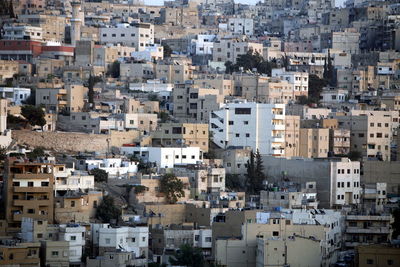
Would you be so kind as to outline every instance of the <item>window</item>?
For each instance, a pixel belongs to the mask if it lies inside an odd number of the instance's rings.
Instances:
[[[58,256],[58,251],[52,251],[52,256],[54,257]]]
[[[248,133],[246,133],[246,137],[250,137],[250,134]]]
[[[371,264],[370,265],[374,264],[374,263],[373,259],[367,259],[367,264]]]
[[[277,231],[273,231],[273,236],[279,236],[279,232]]]
[[[41,182],[41,186],[44,187],[48,187],[49,186],[49,182]]]
[[[234,125],[234,121],[229,121],[229,125]]]
[[[105,241],[106,244],[110,244],[110,240],[111,242],[110,238],[106,238]]]
[[[28,209],[27,212],[29,214],[34,214],[35,212],[35,210],[33,209]]]
[[[71,236],[70,239],[72,241],[76,241],[76,236]]]
[[[75,207],[75,201],[71,201],[71,207]]]
[[[394,265],[394,261],[390,259],[387,260],[387,265]]]
[[[251,114],[251,108],[235,108],[235,114],[240,115],[246,115]]]
[[[212,242],[211,237],[206,237],[205,240],[205,242],[211,242],[211,240]]]
[[[199,235],[195,235],[195,241],[199,241]]]
[[[28,182],[28,187],[33,187],[34,186],[34,182]]]

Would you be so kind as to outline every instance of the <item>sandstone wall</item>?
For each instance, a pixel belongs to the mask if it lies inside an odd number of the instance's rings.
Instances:
[[[119,132],[113,132],[109,135],[99,134],[93,134],[70,132],[39,132],[24,130],[12,130],[12,138],[20,145],[24,145],[30,147],[42,147],[49,150],[53,150],[59,152],[90,152],[94,151],[101,152],[106,152],[109,143],[110,148],[115,147],[119,147],[127,143],[131,143],[135,141],[139,138],[139,131]]]

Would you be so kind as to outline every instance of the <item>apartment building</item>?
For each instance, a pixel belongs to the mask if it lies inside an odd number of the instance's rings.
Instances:
[[[175,174],[182,176],[187,176],[189,177],[191,193],[191,197],[195,199],[201,199],[206,200],[208,194],[220,192],[225,190],[225,169],[218,166],[206,165],[186,165],[188,166],[175,168]]]
[[[224,95],[220,94],[220,91],[216,89],[206,88],[200,88],[189,83],[184,84],[176,84],[173,91],[173,113],[175,117],[179,119],[183,122],[204,122],[208,123],[209,116],[210,112],[214,110],[219,108],[220,104],[224,99]]]
[[[108,224],[91,224],[91,236],[92,242],[94,247],[98,248],[99,255],[103,255],[108,252],[115,252],[122,249],[127,252],[134,252],[136,258],[142,257],[146,259],[148,258],[148,247],[149,231],[148,227],[129,227],[125,226],[121,227],[113,227]]]
[[[308,96],[308,90],[309,76],[308,72],[295,72],[287,71],[284,68],[280,69],[272,69],[271,77],[278,77],[282,80],[286,80],[289,83],[293,85],[293,92],[294,96],[293,100],[296,99],[301,96]]]
[[[195,27],[199,26],[199,15],[196,4],[188,1],[188,4],[177,5],[176,3],[170,1],[171,5],[165,7],[160,10],[160,20],[165,24],[172,26]]]
[[[285,130],[285,157],[296,157],[300,155],[300,116],[290,115],[286,115],[285,118],[285,125],[286,123]]]
[[[338,252],[340,249],[342,241],[343,221],[340,212],[336,212],[332,210],[315,210],[317,211],[292,210],[293,214],[289,215],[282,213],[257,212],[256,217],[256,223],[245,222],[241,227],[241,238],[235,237],[230,234],[225,238],[217,238],[215,242],[215,259],[221,264],[229,266],[262,266],[262,259],[268,250],[268,244],[258,244],[257,239],[266,240],[272,244],[276,244],[275,248],[283,249],[285,245],[288,247],[283,258],[287,260],[291,259],[291,265],[299,260],[297,251],[304,251],[302,247],[293,248],[293,255],[286,255],[289,253],[290,242],[299,238],[307,238],[320,244],[311,246],[318,250],[318,254],[307,249],[306,253],[317,254],[317,261],[315,258],[305,259],[307,265],[314,265],[313,261],[327,265],[336,261]],[[274,256],[266,258],[267,263],[282,258],[274,249]],[[324,223],[334,226],[329,229],[323,226]],[[229,227],[229,221],[219,224]],[[215,234],[219,236],[218,232],[214,232],[213,226],[213,239]],[[309,219],[312,214],[316,219]],[[285,264],[284,261],[279,264]]]
[[[278,207],[282,208],[295,209],[300,208],[313,209],[317,209],[319,203],[317,197],[316,182],[309,182],[303,185],[289,182],[278,183],[276,187],[275,184],[269,184],[267,190],[262,190],[260,193],[260,206],[266,210],[271,210]]]
[[[209,142],[209,133],[208,124],[188,123],[164,123],[159,125],[158,129],[152,133],[152,145],[155,146],[168,147],[175,146],[183,144],[192,147],[200,147],[201,151],[208,152]]]
[[[263,44],[254,42],[238,38],[237,39],[227,38],[222,38],[214,43],[213,52],[213,62],[225,62],[230,61],[235,64],[238,56],[246,54],[248,51],[252,51],[254,53],[258,53],[259,55],[263,55]]]
[[[49,84],[46,86],[37,88],[35,96],[36,101],[36,105],[43,105],[48,111],[59,112],[63,111],[68,112],[79,112],[83,110],[88,89],[82,85],[76,84],[65,84],[63,87],[61,84],[56,86],[55,88]]]
[[[390,112],[378,111],[363,111],[359,112],[355,111],[355,113],[349,114],[346,116],[337,116],[339,123],[339,127],[347,129],[351,131],[350,143],[351,145],[351,151],[357,151],[361,153],[363,157],[372,158],[378,158],[386,161],[390,161],[391,154],[390,152],[390,148],[392,137],[392,117]]]
[[[106,44],[112,43],[116,45],[119,44],[127,46],[134,47],[138,51],[145,51],[146,47],[150,46],[154,44],[154,25],[147,23],[133,23],[131,24],[118,24],[117,27],[109,28],[100,28],[100,42]]]
[[[393,221],[392,215],[388,214],[383,214],[369,215],[361,213],[359,214],[357,213],[353,214],[349,213],[351,214],[346,215],[346,219],[345,246],[350,249],[360,246],[376,244],[390,243],[392,236],[392,229],[391,225]]]
[[[283,156],[285,147],[285,105],[281,104],[263,104],[251,102],[240,102],[238,101],[222,105],[221,109],[212,112],[210,116],[210,130],[213,134],[213,140],[214,144],[221,148],[227,148],[233,146],[251,147],[254,151],[258,151],[264,155]]]
[[[45,220],[53,223],[54,217],[54,195],[53,188],[54,180],[53,165],[45,163],[28,163],[9,160],[6,164],[4,195],[5,196],[6,218],[9,226],[8,230],[12,232],[19,229],[21,225],[22,218],[26,217],[29,218]]]
[[[122,62],[120,65],[120,75],[122,80],[132,80],[145,81],[148,79],[154,79],[155,75],[154,64],[149,62]]]
[[[165,81],[164,82],[176,84],[176,83],[183,84],[187,81],[193,79],[193,73],[194,67],[190,64],[175,62],[171,62],[173,63],[164,63],[166,64],[160,63],[156,65],[155,66],[155,78],[161,80]]]
[[[69,241],[69,261],[71,265],[76,264],[80,264],[84,250],[86,239],[85,237],[86,229],[85,227],[78,224],[60,224],[59,227],[59,240],[65,241]]]
[[[350,151],[351,146],[350,145],[351,132],[347,129],[341,129],[337,128],[339,129],[329,129],[329,151],[333,153],[335,155],[346,155],[351,152]]]
[[[69,266],[69,241],[60,241],[45,240],[41,241],[41,249],[42,251],[41,264],[48,266],[70,267]]]
[[[0,254],[2,255],[0,258],[0,266],[40,266],[40,243],[35,243],[31,242],[21,243],[14,240],[2,240],[0,244]]]
[[[241,35],[245,35],[250,36],[254,34],[254,23],[253,19],[249,18],[229,18],[227,24],[227,30],[235,34]]]
[[[30,25],[33,27],[41,28],[42,33],[42,37],[44,41],[50,41],[63,42],[65,39],[65,34],[66,16],[60,16],[48,14],[22,14],[18,16],[19,21]]]
[[[218,158],[222,158],[224,166],[226,173],[231,174],[239,174],[244,175],[247,171],[246,165],[248,160],[249,160],[252,149],[251,147],[232,146],[222,150],[216,152]]]
[[[280,182],[283,176],[293,182],[304,184],[308,182],[317,182],[317,196],[322,208],[347,206],[348,205],[360,203],[361,194],[360,175],[360,162],[356,161],[351,161],[347,158],[307,159],[286,159],[264,156],[263,159],[265,169],[265,173],[269,178],[268,182]]]
[[[32,40],[39,41],[43,40],[43,36],[42,29],[41,27],[37,27],[21,24],[7,24],[3,26],[4,33],[3,37],[4,39],[13,40]]]
[[[325,158],[328,156],[329,148],[329,129],[319,128],[300,128],[299,133],[299,156],[307,158]]]

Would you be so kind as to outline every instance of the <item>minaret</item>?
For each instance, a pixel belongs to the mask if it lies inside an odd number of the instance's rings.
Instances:
[[[80,2],[73,2],[71,3],[72,9],[72,17],[70,21],[71,23],[71,29],[70,33],[71,37],[71,44],[74,46],[76,46],[76,42],[80,40],[81,33],[81,29],[82,21],[80,14],[81,4]]]

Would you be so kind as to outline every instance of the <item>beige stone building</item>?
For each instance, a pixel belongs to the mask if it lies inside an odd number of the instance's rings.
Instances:
[[[60,16],[49,14],[23,14],[18,17],[21,22],[29,24],[32,26],[41,27],[43,35],[42,33],[43,40],[47,41],[51,41],[64,42],[65,38],[65,34],[66,16]]]
[[[43,257],[41,257],[41,263],[45,266],[64,267],[68,267],[69,265],[69,241],[58,241],[44,240],[46,241],[41,241],[41,248],[43,252],[43,254],[42,252]]]
[[[71,112],[79,112],[83,110],[88,89],[82,85],[76,84],[65,84],[63,88],[61,84],[56,88],[53,86],[45,87],[41,87],[37,88],[36,93],[36,105],[42,105],[49,111],[58,112],[62,111]]]
[[[361,182],[366,184],[377,183],[387,183],[387,194],[400,194],[399,178],[400,176],[400,161],[365,161],[363,164],[363,174],[361,177]]]
[[[370,113],[367,111],[361,113],[357,113],[352,115],[348,114],[347,116],[337,116],[339,123],[339,127],[351,130],[351,136],[350,140],[351,146],[351,151],[357,151],[361,153],[362,157],[375,158],[380,158],[386,161],[390,161],[390,148],[392,137],[392,118],[388,112],[374,112]]]
[[[55,198],[55,203],[54,214],[55,220],[60,224],[73,222],[88,223],[95,218],[96,213],[98,205],[101,203],[103,197],[103,193],[99,191],[90,191],[87,193],[71,192],[67,192],[64,196]]]
[[[158,128],[152,135],[152,146],[178,146],[182,144],[192,147],[200,147],[202,151],[207,152],[209,147],[209,135],[208,124],[186,123],[162,123]]]
[[[163,63],[155,65],[155,77],[164,81],[168,83],[184,83],[189,80],[193,80],[193,72],[194,68],[192,65],[188,64],[178,64],[174,63],[170,64],[161,64]]]
[[[384,94],[380,99],[381,106],[384,108],[386,108],[389,110],[395,110],[399,111],[400,109],[400,94]]]
[[[357,266],[362,267],[370,267],[372,266],[377,267],[386,266],[395,266],[400,264],[400,248],[388,245],[376,244],[375,245],[359,246],[356,249],[356,262]]]
[[[13,245],[4,245],[0,246],[0,254],[2,255],[0,258],[0,266],[35,266],[40,267],[40,243],[17,243]]]
[[[321,128],[300,128],[300,132],[299,145],[300,148],[299,152],[299,156],[307,158],[324,158],[328,156],[329,146],[329,129]]]
[[[174,116],[182,121],[189,122],[199,122],[208,123],[209,117],[210,112],[219,108],[219,104],[224,102],[224,95],[220,94],[219,90],[215,89],[202,88],[189,84],[176,84],[173,91],[173,98],[174,108],[173,112]]]
[[[36,59],[36,73],[39,78],[47,78],[50,76],[56,76],[61,77],[62,75],[63,68],[65,67],[65,61],[60,59],[54,59],[43,58],[39,59]]]
[[[13,76],[19,73],[19,65],[18,61],[0,60],[0,82],[2,82],[9,78],[13,78]]]
[[[9,160],[6,164],[4,194],[5,198],[6,218],[8,225],[8,232],[18,231],[21,225],[22,218],[25,217],[35,219],[47,220],[52,223],[54,220],[54,199],[53,186],[54,182],[53,165],[44,163],[27,163]]]
[[[194,2],[189,2],[189,4],[185,6],[168,6],[160,10],[161,16],[163,23],[173,26],[191,27],[195,27],[199,25],[199,16],[196,3]]]
[[[286,127],[285,128],[285,156],[288,157],[296,157],[300,155],[300,116],[290,115],[286,115],[285,118]]]
[[[233,95],[234,93],[234,82],[232,78],[230,76],[226,75],[202,75],[198,77],[194,80],[194,84],[197,85],[202,88],[207,88],[218,89],[222,95],[226,96]]]
[[[218,41],[214,42],[213,53],[213,61],[218,62],[225,62],[230,61],[235,64],[238,56],[246,54],[249,51],[253,51],[253,53],[257,53],[262,56],[263,54],[263,44],[250,41],[246,40],[243,38],[222,38]]]

